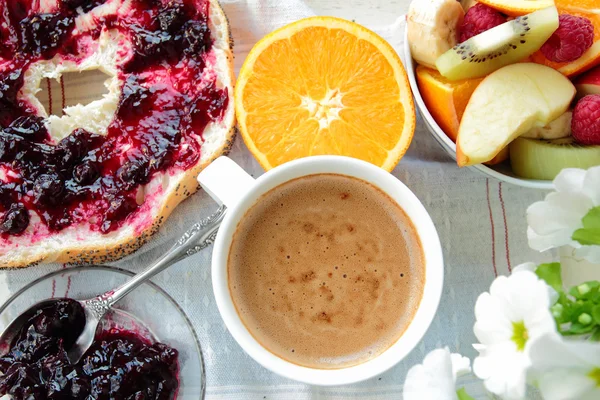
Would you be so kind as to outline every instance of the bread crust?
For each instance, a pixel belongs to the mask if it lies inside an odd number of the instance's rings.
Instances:
[[[160,208],[151,225],[144,229],[138,235],[126,237],[103,248],[87,245],[65,247],[60,253],[39,253],[34,256],[22,255],[16,257],[12,255],[8,261],[5,255],[0,255],[0,269],[21,268],[30,267],[47,261],[77,265],[102,264],[118,260],[131,254],[148,242],[179,204],[199,190],[197,179],[198,174],[215,159],[224,154],[228,153],[233,145],[236,133],[236,125],[235,112],[233,117],[227,127],[227,131],[223,140],[223,144],[211,155],[210,159],[204,161],[185,171],[178,178],[179,182],[175,190],[162,199]],[[235,84],[235,76],[233,62],[233,40],[228,20],[218,0],[209,0],[211,12],[219,13],[219,19],[224,22],[222,34],[229,39],[229,48],[225,49],[231,85],[229,94],[232,98]],[[230,98],[229,107],[234,107],[234,100]],[[51,256],[52,260],[46,260]]]

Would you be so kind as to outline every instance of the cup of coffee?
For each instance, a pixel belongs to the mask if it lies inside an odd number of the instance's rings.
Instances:
[[[197,180],[218,203],[227,205],[228,211],[215,241],[212,260],[212,280],[217,306],[229,331],[243,349],[256,361],[273,372],[288,378],[314,385],[341,385],[362,381],[382,373],[399,362],[419,343],[433,319],[440,300],[443,283],[443,256],[437,232],[429,215],[415,195],[401,182],[389,173],[364,161],[340,156],[315,156],[290,162],[273,169],[255,180],[229,158],[220,157],[203,171]]]

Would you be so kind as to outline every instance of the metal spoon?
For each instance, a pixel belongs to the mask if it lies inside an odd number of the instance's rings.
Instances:
[[[218,229],[226,213],[226,206],[221,206],[216,213],[194,225],[180,238],[168,252],[153,264],[116,289],[109,291],[94,298],[79,301],[84,310],[86,318],[86,324],[76,342],[68,351],[68,357],[72,364],[77,363],[93,342],[98,324],[105,314],[120,300],[140,285],[168,267],[201,250],[214,243]],[[10,345],[25,323],[39,310],[50,305],[57,300],[47,299],[35,304],[12,321],[0,337],[0,351],[2,346]]]

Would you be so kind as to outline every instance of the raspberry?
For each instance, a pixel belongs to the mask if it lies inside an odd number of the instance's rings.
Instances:
[[[490,7],[481,3],[478,3],[468,10],[459,29],[460,34],[459,37],[459,42],[464,42],[472,37],[506,22],[506,18],[504,15]]]
[[[594,28],[591,22],[587,18],[569,15],[570,14],[563,14],[559,16],[559,27],[540,49],[547,59],[554,62],[571,62],[579,58],[592,46],[594,39]]]
[[[576,105],[573,111],[572,122],[571,126],[572,130],[572,135],[576,142],[585,145],[600,145],[600,95],[589,95],[582,98]]]

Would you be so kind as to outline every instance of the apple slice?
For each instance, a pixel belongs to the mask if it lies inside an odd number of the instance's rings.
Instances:
[[[577,97],[583,97],[592,94],[600,94],[600,66],[599,66],[585,73],[575,80],[575,86],[577,90]]]
[[[490,161],[514,139],[536,127],[541,127],[556,119],[567,110],[576,92],[575,87],[566,77],[549,67],[531,63],[519,63],[504,67],[491,74],[482,81],[471,97],[462,118],[457,139],[457,161],[459,166],[468,166]]]

